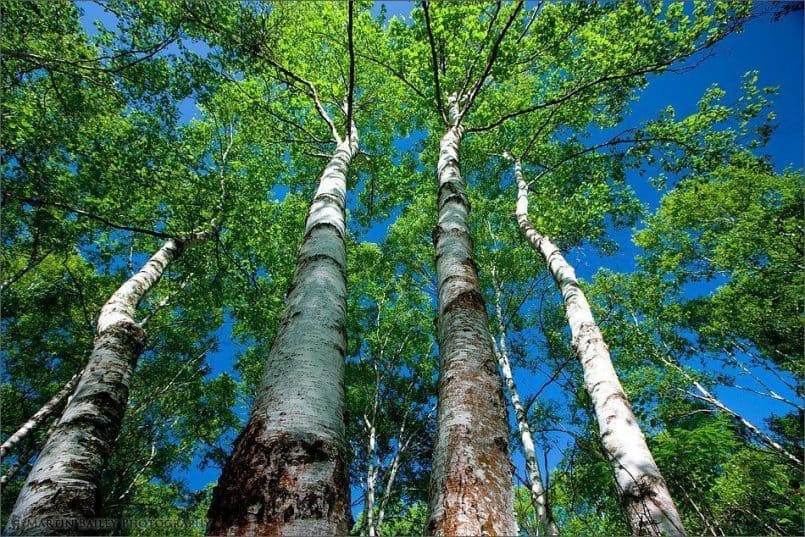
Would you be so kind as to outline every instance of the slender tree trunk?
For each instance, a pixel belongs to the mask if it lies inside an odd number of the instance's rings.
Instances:
[[[513,510],[513,489],[508,444],[508,426],[504,401],[491,340],[484,301],[480,290],[468,219],[470,207],[458,164],[458,153],[463,127],[455,123],[460,114],[455,99],[450,99],[450,126],[441,140],[437,173],[439,181],[438,202],[438,222],[434,232],[437,272],[438,313],[437,322],[441,372],[438,388],[437,433],[434,449],[430,491],[430,510],[427,531],[433,535],[516,535],[517,531]]]
[[[83,372],[83,371],[74,375],[63,387],[0,446],[0,457],[4,457],[8,452],[11,449],[51,416],[60,406],[69,395],[72,394]]]
[[[346,178],[349,164],[359,148],[355,128],[351,137],[339,144],[324,171],[307,217],[305,233],[299,252],[295,276],[286,300],[285,314],[268,358],[261,386],[248,423],[238,439],[214,492],[209,512],[208,535],[345,535],[349,532],[350,506],[343,410],[344,400],[343,374],[346,348],[346,275],[345,220]]]
[[[376,532],[374,516],[376,482],[377,478],[377,470],[375,462],[376,458],[376,430],[373,420],[369,427],[368,465],[366,482],[365,517],[368,537],[376,537]]]
[[[501,303],[501,293],[494,266],[492,270],[493,285],[495,289],[495,305],[499,336],[499,345],[494,340],[501,376],[508,392],[511,404],[514,409],[525,460],[531,497],[538,521],[538,535],[558,535],[558,530],[549,519],[546,494],[543,486],[540,468],[535,449],[532,432],[527,419],[527,415],[514,380],[508,355],[506,340],[506,334]]]
[[[519,160],[515,160],[515,174],[518,186],[516,215],[521,232],[529,243],[546,261],[548,268],[561,292],[573,339],[572,344],[583,368],[585,387],[592,401],[604,450],[609,457],[619,491],[620,500],[634,535],[685,535],[682,522],[663,478],[651,454],[612,364],[609,352],[572,268],[555,245],[532,227],[528,215],[528,187],[523,177]]]
[[[45,440],[36,444],[31,445],[26,451],[18,455],[17,459],[14,464],[10,467],[0,479],[0,485],[4,485],[14,478],[17,474],[30,460],[33,456],[41,450],[47,440],[54,430],[58,420],[54,420],[48,429],[45,434]]]
[[[681,368],[677,367],[693,384],[700,395],[690,393],[689,395],[708,403],[737,420],[745,427],[761,439],[761,441],[769,447],[775,450],[781,455],[785,457],[798,468],[802,466],[802,461],[783,447],[783,446],[764,433],[752,423],[725,405],[700,383],[688,375]]]
[[[91,357],[62,415],[39,455],[25,482],[12,511],[6,531],[6,535],[61,535],[78,533],[78,526],[61,527],[57,524],[41,524],[45,520],[76,520],[92,518],[100,513],[100,477],[121,426],[128,397],[130,376],[145,343],[145,332],[135,321],[136,308],[144,294],[158,282],[167,266],[178,257],[189,241],[202,240],[207,237],[200,234],[192,239],[168,239],[141,269],[118,289],[102,308],[97,324],[97,332]]]

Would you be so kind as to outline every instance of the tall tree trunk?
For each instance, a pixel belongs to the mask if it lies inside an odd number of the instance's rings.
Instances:
[[[6,531],[6,535],[61,535],[78,533],[78,527],[49,527],[41,522],[47,519],[89,519],[100,513],[100,477],[121,426],[128,397],[130,376],[145,343],[145,332],[135,321],[136,308],[145,293],[158,282],[167,266],[177,258],[190,241],[203,240],[207,235],[200,234],[192,239],[168,239],[140,270],[120,287],[102,307],[97,324],[97,333],[89,363],[82,374],[74,393],[26,479],[12,511]]]
[[[374,420],[369,424],[368,463],[366,482],[365,515],[367,534],[370,537],[376,537],[376,532],[374,516],[375,504],[375,493],[377,477],[376,456],[376,432]],[[367,418],[367,424],[369,423]]]
[[[514,409],[524,455],[532,504],[535,510],[538,522],[538,535],[558,535],[558,530],[550,520],[548,513],[547,497],[543,486],[540,468],[535,449],[531,428],[527,419],[527,415],[514,380],[508,356],[506,340],[506,334],[501,303],[501,293],[495,267],[491,270],[495,295],[495,306],[499,336],[499,345],[495,342],[496,352],[501,375],[509,395],[511,403]]]
[[[513,489],[508,444],[508,426],[505,407],[489,330],[484,301],[480,290],[468,219],[470,207],[458,164],[458,153],[463,127],[455,124],[459,114],[457,102],[450,98],[450,126],[441,140],[437,173],[439,181],[438,202],[439,219],[434,232],[437,272],[438,314],[437,323],[441,371],[438,388],[437,432],[434,449],[430,491],[430,510],[427,531],[433,535],[516,535],[517,531],[513,510]]]
[[[0,457],[4,457],[10,449],[11,449],[51,416],[60,406],[69,395],[72,394],[83,372],[83,371],[76,374],[47,402],[13,434],[0,445]]]
[[[585,387],[592,401],[598,423],[600,438],[613,470],[619,493],[619,498],[633,533],[637,535],[685,535],[684,527],[664,480],[654,460],[615,371],[606,345],[572,267],[548,238],[542,235],[531,225],[528,215],[528,186],[524,180],[520,160],[515,160],[514,166],[518,189],[516,216],[521,232],[533,248],[542,256],[562,295],[567,319],[571,329],[573,349],[579,358],[583,369]]]
[[[323,174],[307,217],[305,233],[298,255],[296,271],[287,299],[283,320],[268,357],[262,383],[248,423],[238,439],[215,489],[209,512],[208,535],[345,535],[349,532],[350,505],[343,409],[344,401],[343,375],[346,346],[346,275],[345,220],[346,177],[349,165],[358,148],[357,134],[353,126],[352,136],[339,143]]]

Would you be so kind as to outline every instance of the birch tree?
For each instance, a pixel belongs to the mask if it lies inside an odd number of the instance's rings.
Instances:
[[[440,182],[439,219],[434,236],[437,260],[439,339],[442,361],[438,421],[440,426],[434,458],[430,532],[514,532],[513,519],[496,518],[511,512],[510,477],[504,463],[508,450],[497,452],[493,469],[474,459],[478,454],[495,452],[490,442],[502,437],[505,421],[499,387],[493,382],[495,366],[482,301],[477,283],[477,272],[473,266],[465,186],[458,169],[458,152],[464,133],[506,132],[508,125],[528,124],[533,131],[519,140],[529,150],[548,140],[561,123],[577,129],[604,116],[598,114],[606,108],[608,116],[625,105],[622,99],[645,83],[645,74],[666,70],[668,66],[711,45],[739,21],[743,8],[725,4],[716,8],[726,16],[732,10],[736,18],[711,16],[703,3],[695,9],[696,18],[684,20],[685,32],[680,32],[681,13],[676,6],[661,20],[662,7],[647,10],[633,3],[616,7],[540,5],[525,13],[522,4],[487,6],[430,6],[426,3],[412,13],[413,25],[407,30],[398,24],[389,26],[395,49],[391,62],[375,56],[370,60],[385,66],[388,72],[405,83],[424,111],[422,116],[447,131],[440,140],[437,174]],[[609,28],[626,24],[636,36],[655,31],[667,36],[672,45],[655,55],[636,54],[631,40],[615,41],[606,36]],[[481,493],[473,480],[450,481],[463,463],[452,463],[454,448],[458,459],[485,473],[485,493]],[[472,361],[450,347],[465,328],[461,348],[474,341]],[[449,385],[460,385],[463,379],[459,371],[472,372],[472,387],[462,387],[452,397]],[[485,401],[489,408],[468,410],[469,401]],[[577,41],[564,41],[568,35],[585,36]],[[453,316],[451,302],[462,297]],[[563,31],[557,32],[556,20],[564,20]],[[545,54],[555,42],[555,53]],[[482,390],[484,397],[476,396],[474,390]],[[461,435],[469,427],[473,435]],[[479,371],[485,382],[478,382]]]
[[[135,319],[137,305],[150,288],[158,282],[168,265],[176,259],[184,248],[196,242],[208,240],[211,232],[202,232],[186,238],[168,239],[143,267],[114,293],[101,310],[97,323],[95,344],[88,365],[63,413],[32,468],[18,497],[6,531],[10,534],[56,534],[77,531],[77,527],[48,527],[40,523],[46,520],[73,520],[93,518],[99,499],[100,476],[120,427],[126,405],[131,372],[145,344],[145,334]]]
[[[351,2],[347,5],[317,4],[274,6],[270,13],[255,11],[238,11],[239,15],[252,21],[254,34],[227,33],[194,4],[182,7],[193,23],[213,34],[230,49],[249,50],[249,39],[258,39],[279,22],[287,32],[273,37],[274,50],[267,50],[256,40],[252,52],[263,75],[287,84],[296,103],[306,103],[308,115],[314,113],[329,134],[313,141],[329,147],[325,166],[309,208],[294,275],[285,303],[285,312],[265,363],[265,371],[246,427],[237,440],[214,493],[209,515],[208,534],[227,534],[231,532],[343,534],[349,530],[349,494],[346,443],[344,435],[344,360],[346,353],[346,214],[347,178],[352,160],[359,153],[353,28],[358,15]],[[322,72],[300,55],[305,49],[313,60],[328,57],[329,64]],[[316,28],[330,37],[323,43],[308,34]]]
[[[584,384],[594,406],[603,447],[613,469],[621,501],[634,534],[685,535],[683,524],[663,478],[654,460],[612,364],[608,350],[573,269],[552,242],[533,227],[528,214],[528,187],[524,178],[520,161],[514,158],[514,167],[518,188],[516,216],[523,236],[544,259],[562,295],[567,319],[571,329],[574,350],[581,362],[584,372]]]
[[[398,257],[389,244],[362,243],[351,249],[353,271],[350,276],[350,332],[364,336],[350,338],[353,345],[347,365],[347,388],[348,430],[354,452],[351,462],[353,481],[362,484],[364,509],[356,525],[364,535],[388,535],[387,521],[400,515],[400,506],[426,500],[426,484],[422,478],[429,465],[433,417],[435,410],[435,358],[433,354],[430,295],[412,284],[412,274],[419,268],[406,257]],[[416,228],[405,216],[390,226],[391,241],[400,233],[411,235]]]

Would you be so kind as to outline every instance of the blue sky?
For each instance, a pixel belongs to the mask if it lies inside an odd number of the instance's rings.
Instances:
[[[655,117],[659,111],[670,105],[676,109],[678,116],[683,116],[693,111],[699,99],[711,84],[716,83],[727,91],[727,97],[737,98],[741,76],[749,70],[760,71],[760,86],[778,86],[781,92],[774,100],[778,127],[765,151],[772,156],[779,171],[790,165],[796,168],[803,167],[803,71],[803,25],[801,12],[774,22],[766,16],[749,22],[742,33],[731,35],[715,47],[715,54],[694,70],[680,74],[671,73],[651,77],[649,85],[639,100],[633,104],[629,124],[636,124]],[[633,270],[636,251],[631,244],[631,229],[612,233],[622,247],[616,255],[605,257],[579,249],[569,253],[569,259],[575,266],[580,277],[588,279],[601,267],[623,272]],[[723,388],[718,393],[727,404],[760,426],[770,413],[786,409],[766,398],[755,397],[739,390]],[[218,333],[221,343],[219,350],[210,356],[213,376],[232,369],[234,355],[238,350],[231,340],[231,325],[227,322]],[[642,201],[653,210],[657,207],[659,195],[647,182],[647,178],[632,173],[628,179]],[[82,22],[94,34],[93,21],[97,20],[106,25],[114,24],[114,19],[94,2],[81,3],[85,13]],[[191,470],[182,473],[192,488],[200,488],[217,478],[218,469],[209,468],[204,471]],[[515,372],[522,393],[528,394],[540,386],[545,378],[518,368]],[[412,2],[385,2],[389,17],[410,12]],[[758,371],[760,377],[782,393],[790,393],[766,372]],[[186,121],[197,112],[192,101],[182,103],[181,111]],[[553,451],[549,458],[549,466],[554,466],[559,460],[559,452]],[[374,239],[382,235],[382,227],[375,227],[369,236]],[[708,292],[713,284],[702,284],[695,292]],[[522,469],[522,461],[518,455],[517,464]]]

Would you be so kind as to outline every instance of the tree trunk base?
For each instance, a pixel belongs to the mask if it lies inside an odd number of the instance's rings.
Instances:
[[[206,535],[250,535],[273,536],[302,535],[346,535],[349,531],[349,484],[344,449],[332,440],[302,433],[266,432],[264,420],[253,417],[236,442],[236,447],[214,491],[208,517],[210,521]]]

